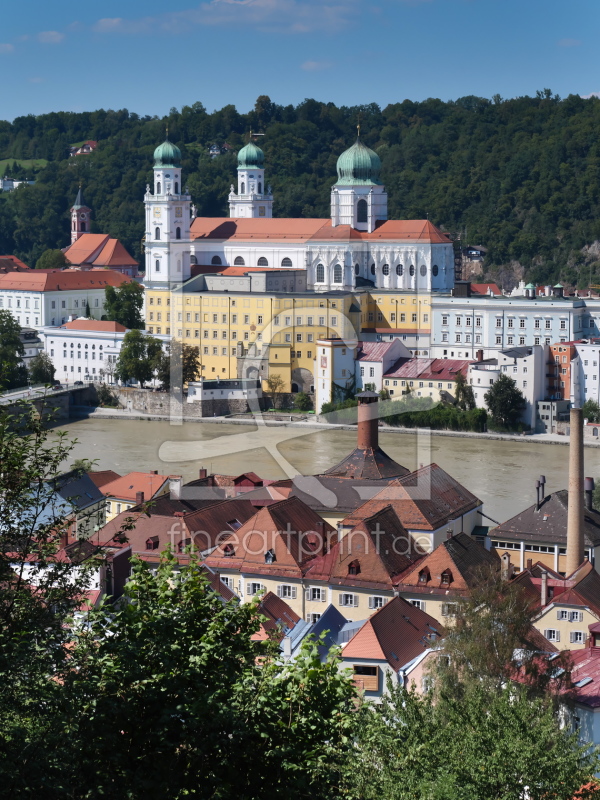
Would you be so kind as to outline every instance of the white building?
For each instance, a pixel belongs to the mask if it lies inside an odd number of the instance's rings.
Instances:
[[[111,270],[93,269],[85,272],[68,270],[33,270],[0,274],[0,308],[8,309],[22,327],[40,327],[61,325],[71,317],[85,314],[88,307],[90,316],[99,319],[104,314],[105,290],[107,286],[118,287],[132,280],[125,275]]]
[[[411,359],[411,353],[400,339],[387,342],[359,342],[355,352],[355,367],[356,387],[357,391],[363,391],[368,385],[373,391],[380,392],[383,387],[383,376],[401,360]]]
[[[591,339],[572,342],[575,348],[576,355],[571,361],[571,398],[576,405],[581,405],[588,399],[600,403],[600,339]]]
[[[502,374],[506,374],[515,381],[517,387],[523,394],[527,404],[521,419],[535,431],[537,419],[537,402],[544,399],[546,392],[546,376],[547,348],[538,345],[531,347],[517,347],[499,352],[494,358],[471,363],[468,372],[468,381],[472,387],[477,408],[487,408],[484,398],[486,393]]]
[[[127,328],[116,322],[81,319],[74,319],[59,327],[44,327],[39,330],[39,335],[44,345],[44,349],[50,357],[55,367],[55,379],[65,384],[77,381],[98,381],[102,380],[113,384],[116,363]]]
[[[264,155],[262,150],[251,141],[238,153],[238,190],[237,195],[232,184],[229,197],[230,217],[272,218],[272,212],[273,198],[270,186],[266,188],[264,180]]]

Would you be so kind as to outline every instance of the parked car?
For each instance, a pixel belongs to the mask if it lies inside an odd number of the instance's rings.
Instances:
[[[82,381],[79,380],[74,382],[74,386],[82,386],[84,385],[83,381]]]

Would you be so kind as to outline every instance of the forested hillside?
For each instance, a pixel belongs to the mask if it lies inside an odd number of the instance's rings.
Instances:
[[[120,238],[139,260],[143,233],[143,197],[145,184],[151,180],[153,148],[168,135],[182,149],[184,174],[200,215],[226,215],[228,187],[235,179],[235,154],[209,159],[208,146],[228,142],[235,150],[243,144],[250,129],[266,133],[259,141],[266,154],[266,177],[274,191],[276,216],[329,216],[329,188],[334,181],[337,156],[354,141],[359,114],[363,139],[383,158],[383,177],[388,193],[391,218],[429,218],[445,230],[466,233],[469,242],[488,246],[487,274],[512,263],[514,275],[522,264],[530,280],[560,280],[581,286],[600,281],[600,250],[588,247],[600,239],[600,99],[571,96],[561,99],[546,89],[535,96],[512,99],[467,97],[448,102],[432,99],[422,102],[405,101],[380,109],[376,104],[349,108],[307,100],[295,107],[277,105],[260,96],[252,112],[242,115],[231,105],[209,115],[200,102],[171,112],[165,119],[142,117],[127,111],[64,112],[16,118],[13,123],[0,122],[0,165],[6,174],[35,177],[36,185],[0,195],[0,253],[14,253],[32,265],[44,250],[69,244],[69,209],[80,182],[94,213],[94,229]],[[89,139],[98,140],[98,148],[92,155],[68,158],[68,146]]]

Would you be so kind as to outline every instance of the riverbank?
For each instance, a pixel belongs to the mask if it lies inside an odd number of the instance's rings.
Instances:
[[[554,434],[511,435],[491,432],[487,433],[411,428],[402,428],[382,425],[379,433],[407,435],[429,435],[433,436],[524,443],[569,445],[569,436]],[[108,408],[93,408],[85,406],[72,406],[70,410],[72,419],[114,419],[135,421],[160,422],[171,422],[171,417],[167,415],[145,414],[141,412]],[[352,425],[319,422],[315,420],[290,421],[271,419],[269,413],[262,416],[266,427],[291,427],[317,431],[337,430],[348,431],[356,431],[356,426]],[[242,425],[258,427],[256,418],[228,417],[181,417],[181,423]],[[584,441],[584,447],[596,448],[600,447],[600,442]]]

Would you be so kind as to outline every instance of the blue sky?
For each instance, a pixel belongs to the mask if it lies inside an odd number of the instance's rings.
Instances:
[[[61,0],[29,0],[27,4],[13,3],[3,6],[0,44],[0,118],[52,111],[126,107],[138,113],[163,115],[172,107],[201,101],[209,111],[233,103],[241,111],[249,111],[258,95],[267,93],[276,103],[295,104],[307,97],[347,105],[376,102],[382,106],[408,98],[438,97],[445,100],[471,94],[489,97],[497,93],[505,97],[529,94],[546,87],[562,96],[600,92],[600,61],[597,55],[597,32],[600,21],[599,0],[211,0],[194,5],[194,0],[118,0],[105,0],[100,4],[75,4]]]

